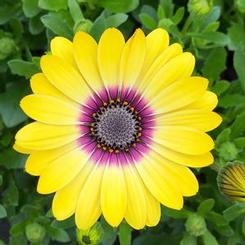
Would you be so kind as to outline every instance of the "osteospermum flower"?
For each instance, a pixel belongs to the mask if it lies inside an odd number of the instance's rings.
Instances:
[[[51,54],[42,56],[41,61],[42,73],[35,74],[31,79],[33,94],[25,97],[21,102],[21,106],[25,113],[36,121],[24,127],[17,133],[15,148],[21,152],[30,154],[26,164],[26,172],[39,176],[37,191],[43,194],[55,193],[52,206],[54,216],[60,221],[74,215],[77,226],[81,229],[89,229],[102,214],[110,226],[118,226],[124,218],[135,229],[156,225],[160,218],[160,203],[174,209],[181,209],[183,205],[183,197],[195,195],[198,190],[198,183],[194,175],[188,167],[202,167],[213,163],[213,158],[210,152],[214,146],[212,139],[205,133],[219,125],[222,118],[212,111],[217,103],[217,97],[211,92],[207,91],[208,79],[192,75],[195,61],[191,53],[183,52],[181,46],[176,43],[169,46],[169,36],[165,30],[157,29],[146,36],[139,28],[126,43],[122,34],[118,29],[110,28],[103,33],[98,44],[89,34],[82,32],[76,33],[73,42],[61,37],[54,38],[51,42]]]
[[[236,201],[240,201],[245,202],[245,163],[237,162],[233,162],[235,163],[230,163],[220,170],[217,180],[220,191],[226,196]]]

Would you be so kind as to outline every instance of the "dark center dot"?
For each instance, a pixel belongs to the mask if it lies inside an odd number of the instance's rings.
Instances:
[[[126,102],[122,103],[113,101],[101,107],[98,112],[94,114],[94,121],[91,126],[91,133],[96,140],[99,146],[106,150],[113,151],[128,150],[130,146],[134,145],[139,139],[140,133],[140,121],[134,108],[129,106]]]
[[[82,238],[82,241],[86,244],[91,244],[91,241],[89,236],[84,235]]]

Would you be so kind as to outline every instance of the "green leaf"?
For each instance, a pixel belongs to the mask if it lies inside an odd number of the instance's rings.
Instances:
[[[216,146],[220,145],[221,144],[230,140],[231,129],[229,128],[225,128],[225,129],[221,131],[221,133],[217,136],[216,141]]]
[[[123,0],[125,1],[117,0],[100,0],[98,3],[98,4],[106,9],[107,9],[114,13],[126,13],[131,11],[137,8],[139,4],[139,0]]]
[[[39,7],[46,10],[54,11],[63,10],[67,9],[67,0],[39,0]]]
[[[39,14],[38,16],[36,16],[30,19],[29,24],[29,30],[31,34],[36,35],[40,33],[44,30],[44,26],[40,19],[40,18]]]
[[[240,23],[232,23],[231,27],[229,28],[228,29],[228,35],[230,40],[229,45],[228,44],[230,50],[245,50],[245,33],[243,25]]]
[[[220,25],[220,22],[218,21],[214,21],[216,22],[211,22],[213,23],[208,24],[204,30],[204,32],[216,32],[218,29]]]
[[[0,219],[7,217],[7,213],[6,210],[3,205],[0,204]]]
[[[106,26],[109,27],[117,27],[124,23],[128,18],[128,15],[127,14],[119,13],[117,14],[115,14],[110,16],[106,18]]]
[[[197,243],[197,241],[196,237],[191,235],[187,233],[185,233],[180,243],[180,245],[196,245]]]
[[[213,23],[219,19],[221,14],[221,7],[219,6],[214,6],[209,13],[208,13],[201,18],[199,16],[198,19],[195,21],[200,21],[200,28],[201,30],[206,28],[209,24]]]
[[[180,23],[183,18],[185,13],[185,8],[183,7],[179,7],[181,8],[178,8],[176,12],[175,13],[175,14],[171,19],[175,24],[176,25]]]
[[[62,243],[65,243],[70,241],[70,238],[68,234],[65,230],[56,228],[52,228],[54,229],[52,233],[52,239]]]
[[[117,237],[117,231],[107,223],[103,217],[100,219],[100,223],[103,231],[102,234],[101,241],[102,245],[113,245]]]
[[[224,108],[235,107],[239,105],[245,104],[245,97],[244,95],[236,94],[228,94],[220,98],[219,102],[219,106]]]
[[[9,21],[16,14],[20,7],[19,3],[15,3],[15,4],[8,5],[4,5],[4,4],[0,6],[0,25],[2,25]]]
[[[13,59],[8,62],[9,67],[12,73],[21,76],[23,76],[28,79],[29,78],[34,74],[40,71],[40,69],[37,65],[32,62],[26,61],[19,59]]]
[[[144,26],[150,30],[153,30],[155,27],[156,29],[157,23],[151,16],[146,13],[140,13],[139,16],[141,22]]]
[[[99,40],[100,37],[103,32],[107,27],[106,19],[104,15],[104,12],[102,12],[100,16],[96,19],[91,28],[90,33],[96,40]]]
[[[27,117],[24,114],[20,109],[19,106],[19,102],[26,92],[24,84],[13,84],[7,88],[6,92],[0,94],[0,113],[2,117],[4,123],[8,128],[13,127],[26,120]]]
[[[172,218],[179,219],[184,219],[189,217],[192,213],[191,211],[184,209],[184,208],[180,210],[176,210],[164,207],[163,206],[163,211],[164,215]]]
[[[231,221],[235,219],[240,216],[243,216],[245,213],[245,203],[238,203],[228,208],[223,212],[224,216],[225,219],[230,222]]]
[[[121,245],[129,245],[131,244],[132,234],[131,236],[132,228],[126,223],[124,222],[120,224],[119,229],[119,240]]]
[[[38,6],[38,0],[22,0],[22,5],[23,11],[26,17],[33,17],[37,15],[41,10]]]
[[[28,241],[27,240],[23,234],[16,236],[11,236],[10,239],[9,245],[28,245]]]
[[[241,137],[234,139],[234,141],[235,145],[239,148],[245,148],[245,137]]]
[[[0,176],[0,186],[1,186],[3,182],[3,178],[1,174]]]
[[[202,234],[202,239],[204,244],[207,245],[219,245],[218,241],[217,241],[215,236],[209,231],[207,230],[203,236]]]
[[[68,0],[68,5],[71,16],[75,24],[76,23],[77,23],[83,20],[84,20],[84,16],[83,15],[80,7],[77,1],[78,0]]]
[[[26,160],[26,157],[22,154],[18,153],[12,149],[10,148],[9,148],[2,151],[0,161],[0,165],[4,166],[7,169],[18,169],[23,168]]]
[[[190,35],[192,37],[197,38],[199,39],[208,41],[208,42],[216,44],[223,47],[224,46],[226,46],[229,42],[229,38],[224,33],[220,32],[211,32],[199,33],[195,33],[191,32],[193,33],[187,33],[187,35]]]
[[[239,137],[237,136],[242,136],[244,131],[245,131],[245,112],[244,112],[241,114],[237,115],[237,116],[231,127],[231,137],[234,138]]]
[[[206,219],[207,219],[211,222],[215,224],[217,226],[224,226],[228,224],[227,220],[220,214],[213,211],[212,211],[208,213],[206,217]]]
[[[225,80],[220,80],[222,81],[217,81],[213,87],[210,89],[219,96],[227,90],[230,86],[230,82],[229,82]]]
[[[199,206],[197,211],[199,215],[204,216],[210,211],[211,211],[214,206],[215,202],[215,200],[213,199],[207,199],[202,202],[201,203]]]
[[[225,225],[223,226],[215,226],[215,229],[223,236],[229,237],[230,236],[234,235],[234,232],[230,225]]]
[[[41,17],[41,20],[43,24],[53,32],[58,35],[63,36],[69,39],[72,39],[73,37],[73,31],[72,29],[73,25],[71,25],[72,20],[71,19],[67,12],[62,12],[51,12],[48,14]]]
[[[244,67],[245,57],[245,51],[240,50],[236,50],[234,54],[234,67],[238,76],[240,82],[244,92],[245,92],[245,71]]]
[[[160,5],[162,6],[166,17],[172,17],[174,8],[174,5],[172,0],[160,0]]]
[[[18,206],[19,202],[19,193],[15,183],[13,179],[11,179],[9,183],[8,188],[4,191],[3,196],[3,200],[4,204],[8,205],[9,206]]]
[[[205,59],[204,66],[202,69],[202,71],[209,79],[213,81],[218,79],[220,76],[221,72],[225,70],[226,66],[226,58],[227,54],[225,49],[220,47],[220,48],[213,49],[209,54],[207,58]]]
[[[242,231],[245,237],[245,217],[243,218],[242,227]]]

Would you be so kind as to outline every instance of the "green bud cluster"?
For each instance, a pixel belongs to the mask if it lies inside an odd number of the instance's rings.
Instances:
[[[33,243],[37,243],[42,241],[44,239],[46,231],[45,231],[44,227],[37,223],[30,223],[32,224],[28,224],[25,228],[25,233],[28,240],[29,241]]]
[[[237,156],[239,152],[234,143],[230,142],[225,142],[221,144],[218,148],[219,156],[223,158],[226,161],[230,161],[236,159]]]
[[[197,214],[191,214],[186,221],[185,226],[187,232],[191,235],[197,237],[203,235],[207,230],[205,219],[201,216]]]
[[[16,45],[13,39],[9,37],[4,37],[0,38],[0,60],[4,60],[5,59],[15,52],[16,50]]]

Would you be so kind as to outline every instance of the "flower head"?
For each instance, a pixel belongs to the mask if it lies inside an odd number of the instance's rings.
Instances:
[[[98,44],[89,34],[82,32],[76,33],[73,42],[61,37],[54,38],[51,42],[51,54],[42,56],[41,61],[42,73],[35,74],[31,79],[32,94],[22,99],[21,106],[25,113],[36,121],[24,127],[17,133],[15,147],[18,151],[30,154],[26,164],[26,171],[33,175],[40,176],[37,189],[39,193],[46,194],[55,192],[52,207],[54,216],[60,221],[75,214],[75,220],[79,229],[88,230],[102,215],[110,225],[116,227],[125,219],[134,229],[140,229],[146,226],[155,226],[160,220],[160,203],[170,208],[181,209],[183,205],[183,197],[195,195],[198,190],[198,183],[194,175],[188,167],[201,167],[209,165],[214,161],[210,151],[214,146],[212,139],[205,133],[217,127],[221,121],[221,117],[212,111],[217,103],[217,97],[211,92],[207,91],[208,81],[203,77],[192,76],[195,60],[191,53],[183,52],[181,46],[176,43],[169,46],[169,37],[166,31],[158,28],[146,36],[139,28],[126,43],[120,30],[109,28],[102,35]]]

